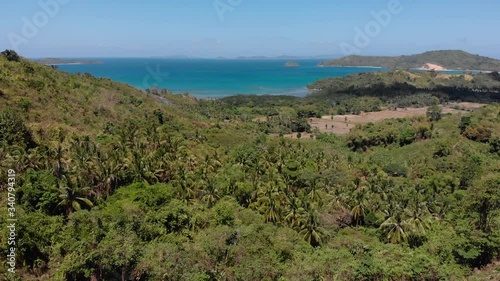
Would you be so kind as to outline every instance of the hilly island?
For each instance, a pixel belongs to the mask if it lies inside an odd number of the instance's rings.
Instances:
[[[0,188],[5,196],[0,197],[0,253],[3,258],[0,280],[369,280],[498,280],[500,249],[500,81],[499,61],[456,51],[436,51],[408,57],[349,57],[323,63],[327,65],[363,65],[380,66],[389,69],[318,80],[308,85],[310,93],[304,97],[285,95],[235,95],[218,99],[203,99],[155,87],[140,89],[89,73],[72,74],[23,58],[13,51],[0,52]],[[451,69],[489,70],[485,73],[462,72],[457,74],[435,71],[411,71],[428,63]]]
[[[490,71],[500,71],[500,60],[473,54],[458,50],[440,50],[438,51],[431,51],[420,54],[404,56],[362,56],[352,55],[320,63],[321,66],[368,66],[381,67],[395,69],[414,69],[457,70],[467,70]]]

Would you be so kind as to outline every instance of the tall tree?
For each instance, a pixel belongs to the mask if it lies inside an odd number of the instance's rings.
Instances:
[[[93,207],[93,204],[87,197],[91,189],[87,187],[81,187],[70,179],[65,176],[59,183],[60,196],[59,196],[61,200],[58,205],[65,207],[65,213],[68,217],[73,211],[82,209],[82,205],[85,207]]]

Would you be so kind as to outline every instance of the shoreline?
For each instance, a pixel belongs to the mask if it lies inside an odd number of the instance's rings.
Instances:
[[[439,70],[435,70],[433,71],[440,72],[461,72],[466,73],[464,72],[480,73],[484,73],[488,74],[494,72],[490,70],[479,70],[461,69],[441,69]],[[418,68],[410,68],[410,70],[425,71],[431,71],[434,69]]]
[[[168,90],[172,93],[178,95],[188,94],[190,96],[199,99],[218,99],[236,96],[240,95],[249,96],[283,96],[290,97],[303,98],[311,94],[313,92],[306,87],[301,87],[299,88],[286,90],[281,92],[257,93],[240,93],[216,95],[212,95],[202,94],[198,91],[180,90]],[[137,87],[127,83],[124,83],[139,90],[145,93],[146,89],[139,87]]]
[[[481,70],[461,69],[431,69],[423,68],[419,67],[421,68],[409,68],[410,71],[431,71],[433,70],[437,72],[465,72],[482,73],[486,73],[486,74],[494,72],[495,71],[489,70]],[[318,65],[318,67],[335,67],[356,68],[362,68],[383,69],[391,69],[386,67],[368,66],[351,66],[331,65],[326,66],[324,65]],[[395,70],[404,70],[403,68],[399,69],[399,68]]]
[[[370,66],[337,66],[340,67],[356,68],[367,68],[380,69],[384,69],[384,67]]]
[[[44,65],[50,65],[48,66],[53,65],[82,65],[93,64],[97,64],[95,63],[44,63]]]

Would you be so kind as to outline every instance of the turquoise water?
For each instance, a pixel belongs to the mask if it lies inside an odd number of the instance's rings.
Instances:
[[[330,77],[339,77],[362,72],[384,70],[379,68],[357,67],[318,67],[319,60],[295,60],[301,65],[297,67],[285,67],[286,60],[228,60],[206,59],[184,59],[130,58],[110,59],[97,58],[91,60],[100,60],[103,64],[59,65],[58,69],[73,73],[83,73],[87,72],[97,77],[105,77],[118,81],[126,83],[141,89],[156,87],[169,89],[177,93],[188,92],[197,97],[219,97],[240,94],[281,94],[303,96],[308,93],[306,86],[319,79]]]

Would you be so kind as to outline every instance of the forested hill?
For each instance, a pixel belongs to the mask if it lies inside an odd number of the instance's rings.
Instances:
[[[179,120],[184,119],[185,115],[174,107],[168,106],[160,96],[146,93],[128,85],[103,78],[96,78],[88,73],[78,75],[66,73],[19,57],[9,58],[0,54],[0,110],[8,109],[12,111],[22,112],[34,128],[44,128],[50,126],[57,126],[72,131],[78,131],[92,134],[101,130],[107,125],[122,125],[132,120],[142,120],[162,115],[163,118],[174,117]]]
[[[420,54],[405,56],[361,56],[353,55],[320,63],[321,66],[368,66],[381,67],[395,69],[410,69],[423,67],[427,64],[433,64],[447,69],[464,70],[500,71],[500,60],[472,54],[458,50],[441,50],[439,51],[431,51]]]
[[[346,96],[371,96],[386,99],[401,96],[414,96],[420,94],[431,94],[444,101],[449,99],[456,100],[482,102],[500,101],[500,76],[498,72],[475,74],[450,75],[432,71],[426,72],[417,72],[401,70],[361,73],[339,78],[328,78],[317,81],[307,86],[312,92],[309,98],[330,98]]]

